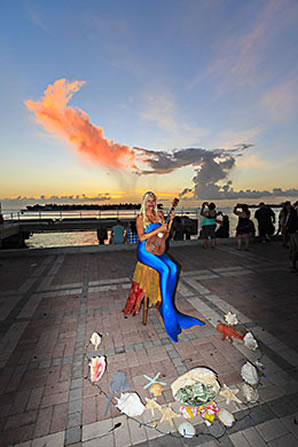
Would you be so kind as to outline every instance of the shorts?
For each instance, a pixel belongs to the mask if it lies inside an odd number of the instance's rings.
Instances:
[[[298,233],[288,233],[289,241],[288,239],[290,253],[292,254],[293,253],[298,252]]]
[[[204,239],[208,239],[210,237],[211,239],[215,239],[215,233],[216,225],[206,225],[202,226],[201,238]]]

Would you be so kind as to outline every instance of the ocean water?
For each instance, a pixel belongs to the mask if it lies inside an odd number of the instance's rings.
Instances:
[[[98,245],[97,235],[95,231],[81,232],[69,232],[37,233],[32,235],[26,242],[26,246],[29,248],[42,248],[67,246]],[[236,215],[233,214],[232,208],[217,208],[229,217],[230,223],[230,237],[235,236],[235,233],[238,219]],[[109,211],[109,216],[101,214],[101,217],[116,217],[114,218],[129,217],[134,218],[136,213],[118,212],[114,212],[113,216],[111,215],[111,211]],[[184,210],[178,209],[176,213],[178,215],[186,215],[191,218],[197,218],[197,210],[195,209]],[[98,212],[81,212],[77,211],[71,213],[72,217],[94,217],[98,217]],[[51,213],[51,217],[48,213],[43,212],[41,217],[44,218],[48,217],[60,219],[61,218],[60,213]],[[276,231],[277,229],[278,216],[280,209],[274,209],[276,216]],[[257,223],[253,217],[255,209],[251,209],[252,219],[254,221],[257,231]],[[108,240],[104,243],[109,244],[110,232],[108,232]],[[31,212],[30,218],[35,217],[37,218],[39,213],[34,213],[37,215],[33,217]],[[197,235],[192,237],[192,239],[197,239]],[[62,217],[66,217],[64,211]],[[24,216],[24,218],[29,218],[28,216]],[[200,224],[199,226],[199,232],[200,230]]]

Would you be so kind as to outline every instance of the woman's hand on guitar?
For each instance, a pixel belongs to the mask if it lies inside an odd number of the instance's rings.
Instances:
[[[169,231],[168,228],[167,224],[163,223],[162,225],[158,227],[158,232],[167,232]]]

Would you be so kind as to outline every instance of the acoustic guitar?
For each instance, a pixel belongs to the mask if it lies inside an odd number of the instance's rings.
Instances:
[[[166,240],[169,236],[169,231],[167,232],[160,232],[154,235],[147,240],[145,244],[146,249],[151,253],[155,255],[160,256],[165,252],[166,244]],[[172,206],[169,212],[165,223],[168,225],[170,221],[170,216],[171,212],[175,209],[179,202],[179,198],[175,198],[173,201]]]

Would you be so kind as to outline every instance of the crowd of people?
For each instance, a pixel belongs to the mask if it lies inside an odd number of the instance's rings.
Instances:
[[[292,270],[296,272],[296,266],[298,246],[298,201],[292,204],[287,200],[283,205],[278,217],[278,222],[276,220],[275,214],[271,207],[262,202],[254,213],[254,217],[257,222],[258,232],[252,219],[251,212],[247,204],[237,204],[234,208],[233,212],[238,218],[236,230],[237,250],[243,249],[249,250],[249,244],[251,239],[257,236],[261,243],[269,242],[272,238],[281,235],[283,246],[289,248]],[[208,249],[208,241],[211,240],[211,248],[216,249],[216,238],[229,238],[230,234],[230,228],[229,217],[221,211],[217,211],[215,203],[211,202],[204,202],[200,210],[201,222],[201,228],[199,239],[203,239],[203,245],[204,249]],[[110,239],[108,240],[108,232],[104,227],[100,227],[97,232],[99,244],[107,242],[114,244],[137,244],[139,240],[135,221],[130,221],[126,229],[119,219],[112,228]],[[180,241],[186,239],[190,239],[190,232],[187,226],[188,216],[175,216],[173,220],[171,231],[167,243],[171,240]],[[278,227],[275,229],[276,223],[278,223]]]
[[[291,263],[291,270],[294,272],[298,271],[296,266],[298,247],[298,201],[292,204],[287,200],[283,205],[278,217],[278,227],[275,233],[275,227],[276,219],[274,211],[267,205],[263,202],[260,203],[258,208],[253,215],[258,224],[258,237],[260,242],[264,243],[269,242],[272,238],[281,234],[283,246],[289,248]],[[224,233],[225,235],[220,237],[229,237],[229,235],[224,229],[224,225],[229,232],[228,216],[224,216],[222,212],[217,212],[215,203],[203,202],[200,214],[202,215],[200,238],[203,239],[203,247],[208,248],[208,239],[211,238],[211,248],[216,248],[216,235]],[[251,217],[251,213],[247,204],[237,204],[234,208],[233,213],[238,217],[238,221],[236,229],[237,249],[241,250],[243,244],[245,250],[249,250],[249,242],[251,238],[256,236],[256,231],[254,223]],[[220,227],[216,230],[217,225]]]

